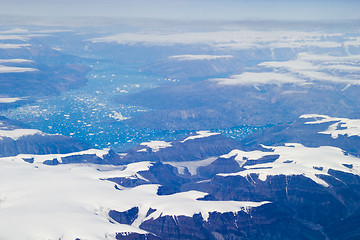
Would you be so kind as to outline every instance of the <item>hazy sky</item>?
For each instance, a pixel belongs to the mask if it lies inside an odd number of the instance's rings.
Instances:
[[[250,0],[142,0],[0,0],[0,15],[43,16],[70,16],[87,17],[91,16],[106,17],[139,17],[184,20],[257,20],[262,19],[285,20],[327,20],[350,19],[360,19],[360,0]]]

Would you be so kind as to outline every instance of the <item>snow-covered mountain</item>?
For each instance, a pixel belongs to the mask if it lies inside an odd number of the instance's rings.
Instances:
[[[60,239],[262,239],[337,239],[356,239],[360,233],[357,222],[360,206],[360,168],[359,149],[348,149],[349,145],[356,146],[360,138],[358,120],[311,114],[301,116],[298,121],[286,127],[278,126],[260,131],[239,142],[209,131],[201,131],[173,142],[156,141],[144,143],[127,153],[117,154],[108,150],[82,149],[68,149],[69,153],[41,152],[4,156],[0,158],[1,184],[0,216],[2,229],[0,235],[2,239],[31,239],[35,238]],[[14,142],[34,136],[38,138],[65,138],[61,136],[49,136],[36,130],[20,128],[10,124],[7,119],[2,119],[1,141],[11,138]],[[319,137],[319,146],[310,146],[315,140],[309,142],[309,138],[285,139],[289,131],[303,133],[312,138]],[[321,137],[327,137],[325,143]],[[54,144],[63,144],[54,140]],[[91,161],[96,156],[97,161]]]

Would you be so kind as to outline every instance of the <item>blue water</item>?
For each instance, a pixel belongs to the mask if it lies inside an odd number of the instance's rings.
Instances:
[[[169,80],[154,76],[148,76],[143,74],[134,66],[123,66],[110,61],[100,60],[96,61],[90,59],[88,64],[92,69],[88,76],[89,81],[86,87],[65,92],[58,96],[47,97],[34,99],[34,103],[0,113],[9,118],[26,122],[32,127],[53,134],[60,134],[77,138],[100,148],[111,148],[117,151],[122,151],[127,149],[142,142],[153,140],[161,140],[170,141],[188,135],[192,131],[174,131],[132,128],[124,124],[124,120],[142,112],[152,110],[136,106],[118,104],[114,100],[118,95],[133,93],[146,89],[156,87],[164,83],[169,83]],[[228,129],[218,129],[212,130],[236,139],[240,139],[249,134],[259,129],[259,128],[248,126],[242,126]]]

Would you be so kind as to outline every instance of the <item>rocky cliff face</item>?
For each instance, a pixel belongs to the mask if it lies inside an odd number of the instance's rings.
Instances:
[[[13,156],[20,154],[34,154],[38,155],[51,154],[63,154],[86,150],[90,149],[91,145],[72,138],[60,135],[54,135],[46,134],[34,129],[29,129],[24,126],[18,126],[17,123],[3,117],[0,117],[0,157]]]
[[[141,145],[127,151],[123,159],[125,163],[144,161],[178,162],[199,160],[228,153],[230,151],[234,149],[242,146],[242,144],[238,141],[231,139],[219,134],[215,134],[208,137],[191,139],[186,141],[183,141],[187,138],[180,139],[169,143],[169,147],[160,148],[159,150],[151,148],[151,144],[145,145]],[[195,132],[194,136],[198,135]]]

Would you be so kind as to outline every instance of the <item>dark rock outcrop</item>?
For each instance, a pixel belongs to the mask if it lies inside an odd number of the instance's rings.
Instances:
[[[329,126],[337,122],[329,122],[314,124],[306,124],[304,123],[314,121],[314,119],[308,118],[300,118],[293,122],[282,124],[256,132],[248,136],[241,141],[246,147],[253,147],[262,144],[268,146],[277,146],[282,145],[285,143],[300,143],[305,146],[309,147],[330,146],[341,148],[348,153],[358,157],[360,157],[360,136],[348,136],[340,135],[336,138],[332,138],[330,134],[323,134],[319,133],[327,130]]]
[[[182,142],[183,139],[181,139],[171,142],[172,146],[171,147],[163,148],[156,152],[153,152],[150,147],[146,147],[146,152],[139,152],[138,150],[144,149],[146,146],[140,146],[135,148],[128,151],[126,156],[123,159],[124,163],[144,161],[176,162],[189,161],[201,160],[209,157],[218,156],[229,153],[232,150],[238,148],[242,148],[242,144],[238,141],[224,136],[219,134],[220,135],[213,135],[208,137],[200,138],[189,140]]]

